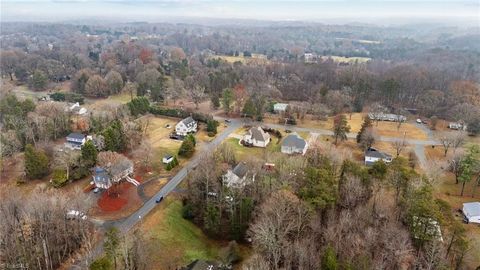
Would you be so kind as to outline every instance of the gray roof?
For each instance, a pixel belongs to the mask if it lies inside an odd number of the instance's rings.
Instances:
[[[126,158],[123,158],[119,161],[114,163],[110,168],[110,173],[114,176],[115,176],[122,173],[127,170],[133,168],[133,162],[130,160]]]
[[[67,137],[67,139],[73,139],[80,140],[85,138],[85,136],[83,134],[79,133],[70,133]]]
[[[381,152],[373,148],[369,148],[365,153],[365,156],[379,158],[384,159],[391,158],[391,155]]]
[[[110,178],[108,174],[105,169],[100,167],[96,167],[95,170],[95,174],[93,177],[95,183],[97,184],[108,185],[109,178]]]
[[[260,127],[254,127],[250,129],[249,132],[251,135],[252,139],[254,139],[258,141],[267,141],[269,137],[268,133],[267,133]]]
[[[194,125],[195,122],[196,124],[196,122],[191,116],[189,117],[188,117],[182,120],[182,122],[183,122],[185,126],[190,127]]]
[[[236,164],[238,165],[231,171],[240,178],[243,178],[246,174],[248,171],[248,169],[245,163],[241,162],[243,163]]]
[[[307,142],[301,137],[296,133],[294,133],[289,135],[283,140],[282,145],[282,146],[293,147],[299,149],[304,149],[306,145]]]
[[[469,217],[476,216],[480,216],[480,202],[468,202],[470,203],[465,203],[463,204],[463,208],[464,214],[468,215]]]

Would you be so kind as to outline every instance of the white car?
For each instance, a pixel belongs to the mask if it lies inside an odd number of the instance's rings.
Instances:
[[[416,119],[416,121],[418,124],[422,124],[423,123],[421,119]]]
[[[87,218],[88,217],[84,213],[77,210],[69,210],[66,214],[66,219],[77,219],[86,220]]]

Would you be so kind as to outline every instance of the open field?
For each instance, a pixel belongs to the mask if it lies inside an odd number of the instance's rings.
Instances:
[[[219,253],[222,243],[210,239],[195,225],[189,221],[184,219],[181,214],[182,210],[182,201],[174,196],[169,196],[144,219],[139,228],[139,229],[148,241],[144,245],[153,248],[147,248],[153,261],[150,269],[177,269],[177,267],[185,265],[196,259],[213,260],[218,259]]]
[[[215,59],[220,59],[230,63],[240,62],[246,64],[244,63],[248,63],[267,64],[269,61],[265,55],[259,54],[252,54],[252,57],[245,57],[242,55],[237,56],[219,55],[215,55],[210,58]]]

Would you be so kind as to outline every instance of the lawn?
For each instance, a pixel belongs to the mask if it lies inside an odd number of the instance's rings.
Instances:
[[[232,146],[236,154],[237,161],[238,160],[245,160],[251,157],[259,157],[264,155],[268,152],[279,152],[280,150],[280,144],[277,144],[278,139],[274,137],[273,137],[271,142],[270,142],[266,148],[254,147],[246,147],[242,145],[239,144],[239,139],[235,138],[229,138],[225,140],[225,144],[226,143]]]
[[[131,99],[131,97],[130,93],[118,93],[120,94],[113,95],[108,97],[108,100],[112,100],[117,101],[123,104],[128,103]],[[134,93],[133,97],[134,99],[136,95]]]
[[[237,56],[219,55],[215,55],[210,58],[215,59],[221,59],[229,63],[241,62],[242,63],[249,63],[266,64],[269,62],[265,55],[259,54],[252,54],[252,57],[244,57],[243,55]]]
[[[213,260],[218,259],[218,254],[221,247],[221,243],[210,239],[195,225],[182,217],[182,204],[180,199],[171,196],[163,201],[160,206],[156,207],[154,211],[145,218],[141,224],[139,229],[148,241],[146,245],[152,247],[147,249],[151,252],[150,256],[153,260],[151,269],[177,269],[176,267],[185,265],[196,259]]]
[[[168,154],[172,155],[176,155],[180,146],[182,142],[177,140],[173,140],[169,138],[169,134],[173,131],[175,124],[180,120],[173,118],[162,117],[148,116],[144,116],[149,119],[150,123],[148,127],[147,135],[150,143],[152,147],[154,154],[154,159],[153,166],[157,168],[163,168],[162,160],[163,156]],[[168,124],[172,127],[170,128],[164,127]],[[183,160],[179,159],[180,163]]]

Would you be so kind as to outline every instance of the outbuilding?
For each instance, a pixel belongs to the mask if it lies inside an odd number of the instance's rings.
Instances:
[[[463,209],[462,209],[466,222],[470,223],[480,223],[480,202],[470,202],[468,203],[464,203],[463,205]]]

